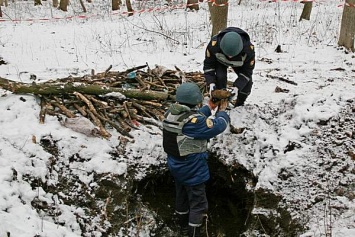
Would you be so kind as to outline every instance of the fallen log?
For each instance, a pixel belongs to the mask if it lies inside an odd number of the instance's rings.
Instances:
[[[106,95],[110,93],[119,93],[123,95],[128,98],[131,98],[143,100],[174,100],[174,96],[170,95],[166,92],[156,91],[142,91],[138,89],[129,89],[110,87],[98,85],[91,84],[65,83],[39,83],[41,84],[33,83],[25,83],[12,81],[8,79],[2,78],[0,76],[0,87],[4,89],[8,90],[16,94],[24,94],[47,95],[71,94],[75,92],[78,92],[82,94],[97,95]]]

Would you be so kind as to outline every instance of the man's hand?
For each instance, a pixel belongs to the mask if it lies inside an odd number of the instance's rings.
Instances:
[[[214,91],[216,87],[215,83],[211,83],[209,86],[209,94],[212,99],[212,91]]]
[[[211,111],[216,109],[219,105],[219,102],[215,103],[212,99],[211,97],[209,101],[208,100],[208,105]]]
[[[208,107],[209,105],[210,110],[216,110],[217,107],[218,111],[225,111],[227,108],[229,103],[228,99],[222,99],[217,101],[213,101],[212,97],[208,102]]]
[[[238,88],[236,87],[231,87],[226,90],[230,91],[231,95],[229,99],[231,101],[236,100],[236,99],[238,95]]]
[[[218,111],[225,111],[227,109],[229,101],[227,100],[229,99],[224,99],[219,102],[219,106]]]

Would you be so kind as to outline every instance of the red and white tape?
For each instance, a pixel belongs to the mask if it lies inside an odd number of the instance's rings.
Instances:
[[[168,5],[164,7],[157,7],[147,8],[135,11],[125,11],[121,12],[115,11],[110,14],[113,15],[122,15],[137,14],[154,12],[158,12],[168,10],[181,9],[196,5],[198,5],[203,2],[212,3],[213,6],[221,7],[229,5],[228,0],[226,3],[220,4],[216,3],[216,0],[199,0],[199,2],[190,4],[184,4]],[[0,22],[4,22],[8,21],[13,22],[27,22],[40,21],[63,20],[70,20],[76,18],[81,19],[94,17],[98,17],[100,15],[78,15],[78,16],[56,17],[49,18],[27,19],[4,19],[0,18]],[[258,0],[264,2],[266,1],[271,2],[286,2],[290,1],[295,2],[323,2],[326,0]],[[345,2],[346,3],[337,5],[339,7],[345,6],[350,7],[355,7],[355,4],[353,4],[349,3],[345,0]]]

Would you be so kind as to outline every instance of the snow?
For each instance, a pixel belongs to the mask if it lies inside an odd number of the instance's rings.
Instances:
[[[228,25],[240,27],[248,31],[255,45],[257,57],[254,75],[254,87],[245,107],[230,110],[231,122],[234,126],[247,128],[243,135],[234,135],[227,131],[211,142],[211,150],[217,150],[227,164],[237,162],[253,172],[258,178],[257,187],[278,192],[302,207],[320,192],[309,187],[309,181],[318,182],[322,187],[327,181],[318,180],[316,174],[323,172],[318,165],[322,159],[315,149],[314,144],[323,142],[312,140],[311,135],[319,130],[319,123],[338,116],[348,104],[354,108],[355,92],[355,54],[338,47],[337,43],[343,0],[315,1],[310,21],[298,21],[303,5],[296,1],[242,1],[241,6],[230,0]],[[63,77],[88,74],[93,70],[103,73],[111,64],[114,71],[122,71],[135,66],[146,65],[160,65],[173,69],[175,65],[184,71],[202,71],[204,49],[208,42],[211,30],[207,2],[200,3],[200,11],[192,12],[181,9],[159,10],[147,11],[127,17],[124,6],[119,13],[112,13],[106,3],[85,3],[88,13],[82,13],[78,2],[72,2],[67,13],[50,7],[51,1],[43,1],[43,6],[33,7],[33,2],[15,1],[2,8],[4,21],[0,21],[0,57],[7,63],[0,66],[0,77],[32,84],[31,75],[35,75],[38,83]],[[49,175],[48,167],[51,163],[52,155],[39,144],[41,138],[52,137],[60,149],[61,162],[71,167],[84,183],[93,186],[91,172],[125,175],[130,164],[139,163],[141,167],[163,163],[165,155],[161,148],[161,133],[159,128],[144,127],[131,133],[135,139],[129,139],[126,151],[127,159],[112,159],[110,151],[123,144],[116,132],[110,131],[113,135],[110,139],[91,137],[64,127],[56,117],[47,116],[44,124],[39,123],[39,101],[31,95],[16,95],[0,88],[0,191],[0,236],[10,232],[12,236],[81,236],[81,231],[75,217],[76,213],[84,214],[80,207],[69,206],[60,202],[59,196],[44,192],[42,188],[32,189],[25,177],[34,177],[41,181],[55,184],[60,182],[55,171]],[[355,200],[334,194],[332,206],[342,206],[345,211],[333,212],[332,236],[341,237],[355,236]],[[301,236],[308,237],[324,236],[324,209],[322,202],[314,202],[314,207],[303,211],[308,214],[308,231]],[[65,226],[56,224],[52,218],[36,211],[30,204],[35,199],[45,200],[58,206],[62,213],[57,218],[57,222],[65,221]],[[350,167],[345,174],[329,174],[330,186],[338,186],[337,177],[346,185],[354,182],[354,162],[345,157],[343,161]],[[278,174],[283,170],[294,171],[300,178],[297,185],[278,185]],[[280,77],[296,82],[297,86],[272,78]],[[298,147],[290,151],[283,152],[291,141]],[[289,93],[275,93],[276,86],[289,90]],[[75,155],[80,156],[81,160],[69,163],[69,158]],[[282,53],[275,53],[276,45],[281,45]],[[236,75],[229,73],[228,78],[233,81]],[[137,172],[137,178],[144,177],[144,173]],[[354,195],[354,186],[347,187]],[[138,7],[141,1],[135,1],[133,5]],[[146,4],[161,4],[146,0]],[[93,232],[94,236],[100,236],[99,232]],[[111,96],[123,97],[115,93]]]

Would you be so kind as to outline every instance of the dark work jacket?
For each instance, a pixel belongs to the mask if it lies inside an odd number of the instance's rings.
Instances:
[[[233,85],[237,87],[240,91],[245,87],[248,82],[252,80],[252,76],[255,65],[255,56],[254,45],[250,42],[250,38],[248,34],[243,30],[239,28],[235,27],[229,27],[217,34],[218,35],[213,36],[206,49],[203,69],[204,71],[204,75],[207,85],[213,83],[218,84],[216,81],[218,77],[216,70],[217,64],[223,64],[217,59],[216,54],[220,53],[224,54],[220,48],[220,42],[223,36],[228,32],[234,32],[238,33],[241,37],[243,42],[243,47],[242,52],[228,60],[233,61],[243,61],[243,64],[239,66],[231,66],[238,76]],[[225,78],[227,74],[227,66],[222,70],[224,70]],[[227,78],[222,79],[227,81]]]
[[[184,185],[191,186],[197,185],[206,182],[210,176],[207,162],[208,154],[206,150],[205,152],[190,154],[183,157],[179,157],[168,154],[167,164],[171,173],[176,180]],[[211,114],[210,108],[206,105],[197,111],[201,114],[194,119],[194,117],[183,126],[182,133],[192,138],[208,140],[222,133],[229,126],[230,119],[227,113],[223,111],[216,113],[215,118],[208,118]]]

